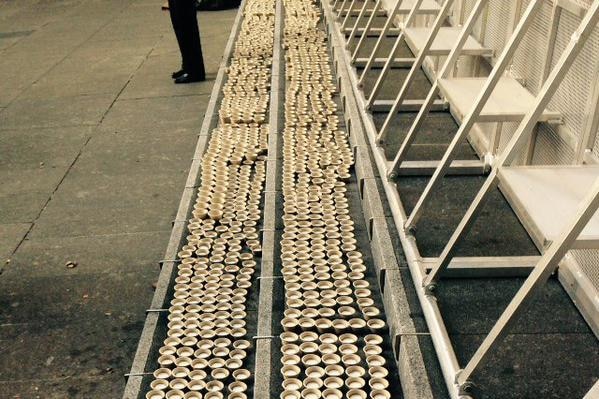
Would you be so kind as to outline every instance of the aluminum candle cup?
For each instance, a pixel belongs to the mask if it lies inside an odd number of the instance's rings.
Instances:
[[[322,379],[314,377],[309,377],[303,380],[303,386],[308,389],[318,389],[318,390],[323,386],[323,382]]]
[[[188,377],[189,377],[190,380],[205,380],[207,376],[207,373],[203,370],[194,370],[190,372]]]
[[[367,324],[368,328],[374,333],[378,332],[384,329],[385,327],[385,323],[382,319],[373,318],[369,320],[368,319]]]
[[[364,379],[360,377],[350,377],[346,379],[345,384],[346,386],[349,390],[354,389],[361,389],[365,387],[366,383]]]
[[[302,387],[302,381],[296,378],[287,378],[289,379],[284,379],[282,386],[284,390],[297,391],[299,391]]]
[[[353,365],[354,366],[347,367],[345,370],[345,374],[349,377],[363,377],[366,373],[365,369],[361,366]]]
[[[301,394],[301,398],[304,399],[317,399],[321,398],[321,391],[317,389],[304,389]]]
[[[293,390],[286,390],[282,392],[280,396],[280,399],[300,399],[301,397],[299,391]]]
[[[329,389],[325,389],[322,393],[322,398],[325,399],[340,399],[344,398],[342,392],[338,389],[328,388]]]
[[[281,363],[284,365],[299,365],[301,361],[300,357],[296,355],[283,355],[281,359]]]
[[[325,371],[322,367],[318,366],[311,366],[307,368],[306,367],[305,373],[306,377],[312,377],[321,378],[325,375]]]
[[[360,356],[359,356],[355,354],[349,354],[347,355],[343,355],[342,357],[342,361],[346,366],[350,366],[357,365],[361,362]]]
[[[348,399],[366,399],[367,397],[367,395],[365,391],[361,389],[351,389],[347,392],[346,397]]]
[[[316,366],[320,364],[321,362],[321,357],[315,354],[306,354],[308,355],[304,355],[301,359],[302,364],[306,367]]]
[[[339,346],[339,352],[343,355],[348,355],[355,354],[358,352],[358,348],[356,345],[352,344],[343,344]]]
[[[183,391],[174,389],[167,392],[165,397],[168,399],[184,399],[184,393]]]
[[[235,380],[242,381],[246,380],[250,378],[251,374],[249,370],[240,368],[241,369],[236,369],[233,373],[233,378],[234,376]]]
[[[231,383],[228,387],[229,391],[232,392],[243,393],[247,391],[247,385],[244,383],[240,381],[238,381]]]
[[[161,399],[165,398],[165,394],[164,391],[158,390],[154,390],[149,391],[145,396],[146,399]]]
[[[185,378],[189,376],[190,371],[188,368],[182,367],[178,367],[172,370],[172,376],[176,378]]]
[[[367,344],[363,349],[364,352],[367,356],[372,355],[377,355],[381,354],[383,350],[382,349],[379,345],[369,345]]]
[[[383,337],[377,334],[369,334],[365,336],[364,340],[366,344],[371,345],[381,345],[383,342]]]
[[[369,381],[369,386],[374,390],[383,390],[388,388],[389,384],[389,382],[384,378],[371,378]]]
[[[171,370],[167,368],[160,368],[156,370],[153,373],[154,378],[159,379],[165,379],[169,378],[172,374]]]
[[[369,355],[371,356],[367,356],[366,360],[369,366],[370,367],[381,366],[381,367],[385,365],[386,361],[383,356],[377,355]]]
[[[367,327],[367,323],[365,320],[358,318],[353,318],[349,320],[349,326],[352,330],[357,332],[362,330]]]
[[[337,352],[337,346],[333,344],[322,344],[318,346],[318,351],[322,354],[324,355],[329,354],[333,354]]]
[[[152,381],[150,385],[150,386],[153,390],[162,391],[163,391],[169,388],[169,383],[167,380],[163,379],[157,379],[153,381]]]
[[[300,374],[301,370],[298,366],[294,365],[286,365],[281,368],[281,374],[286,378],[296,377]]]
[[[296,355],[301,352],[300,351],[300,347],[298,345],[294,344],[284,344],[281,348],[281,352],[285,355]]]
[[[385,390],[372,390],[370,394],[370,398],[373,399],[390,399],[391,397],[391,395],[389,391]]]
[[[387,377],[388,373],[388,371],[385,367],[379,366],[373,366],[368,368],[368,373],[371,378],[383,378]]]
[[[225,368],[218,368],[211,371],[211,377],[215,380],[223,380],[227,378],[230,374],[229,370]]]
[[[204,389],[205,387],[205,382],[202,380],[192,380],[187,383],[187,389],[189,389],[191,391],[200,391]]]

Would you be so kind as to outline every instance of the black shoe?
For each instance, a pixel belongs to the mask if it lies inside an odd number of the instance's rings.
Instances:
[[[196,11],[217,11],[231,9],[239,7],[240,4],[240,0],[197,0],[196,3]]]
[[[192,75],[188,73],[184,73],[184,74],[174,80],[174,83],[178,84],[182,84],[189,83],[205,81],[205,75]]]
[[[172,73],[172,75],[171,75],[173,79],[175,79],[183,75],[184,73],[185,75],[185,71],[182,69],[181,69],[177,71]]]

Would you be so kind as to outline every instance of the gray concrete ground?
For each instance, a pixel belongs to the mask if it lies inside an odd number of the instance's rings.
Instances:
[[[208,78],[208,82],[176,87],[168,75],[180,66],[178,52],[167,13],[160,10],[161,0],[4,0],[0,2],[0,308],[0,398],[120,398],[144,319],[144,312],[153,294],[152,284],[158,275],[157,262],[164,252],[207,102],[236,10],[199,14]],[[70,261],[77,263],[73,269],[65,265]]]

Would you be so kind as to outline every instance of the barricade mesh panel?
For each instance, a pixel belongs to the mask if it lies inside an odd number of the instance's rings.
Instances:
[[[574,151],[548,124],[540,124],[538,128],[538,133],[536,145],[536,150],[533,159],[533,164],[543,165],[562,164],[572,164],[574,156]]]
[[[564,129],[581,139],[589,114],[587,105],[593,90],[593,84],[599,71],[599,28],[596,28],[550,102],[549,108],[563,113]],[[542,86],[543,70],[547,48],[547,41],[551,27],[553,0],[544,0],[527,33],[516,51],[510,71],[515,78],[521,79],[531,93],[537,95]],[[490,0],[487,23],[482,36],[480,22],[474,32],[474,36],[480,40],[484,35],[483,43],[495,51],[494,57],[499,56],[511,34],[509,30],[510,13],[514,10],[516,0],[509,2]],[[539,124],[533,164],[571,164],[575,158],[574,150],[555,130],[550,124]],[[581,20],[578,16],[564,10],[560,18],[553,56],[550,61],[552,68],[556,64]],[[599,250],[576,250],[572,252],[587,277],[599,291]],[[504,123],[500,145],[501,152],[517,128],[518,123]],[[461,5],[464,18],[468,16],[477,0],[464,0]],[[517,22],[525,11],[531,0],[523,0]],[[591,4],[593,0],[571,0],[576,4],[587,7]],[[593,154],[599,158],[599,138],[592,147]],[[490,137],[489,126],[484,128],[486,137]],[[456,15],[460,14],[460,9],[456,7]]]
[[[574,250],[572,252],[574,257],[578,262],[583,272],[597,290],[599,291],[599,251],[595,250]]]
[[[536,95],[541,86],[542,75],[547,53],[547,40],[550,30],[552,5],[550,0],[544,0],[540,9],[533,18],[530,26],[523,40],[519,43],[518,48],[513,58],[512,73],[515,77],[523,79],[523,82],[529,91]],[[528,0],[523,3],[521,14],[518,19],[520,19],[530,1]]]
[[[487,23],[484,29],[484,38],[483,43],[488,47],[493,49],[496,57],[499,56],[507,41],[510,31],[508,33],[510,17],[514,9],[515,0],[509,3],[504,1],[489,1],[488,6],[488,14]]]
[[[571,67],[563,82],[550,103],[551,107],[563,113],[565,125],[578,137],[582,136],[588,116],[587,106],[592,90],[592,83],[596,77],[597,66],[599,62],[599,29],[595,28],[592,35],[587,42],[576,60]],[[562,12],[555,46],[555,50],[552,65],[556,63],[570,40],[573,33],[581,22],[580,18],[568,12]]]

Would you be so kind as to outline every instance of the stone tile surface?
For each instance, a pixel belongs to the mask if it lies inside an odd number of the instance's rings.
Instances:
[[[200,16],[209,81],[199,84],[175,87],[169,75],[181,63],[168,16],[157,2],[146,0],[26,0],[2,2],[0,9],[0,241],[0,398],[120,398],[125,384],[124,374],[129,371],[158,273],[170,233],[216,73],[237,9]],[[76,268],[66,268],[68,261],[76,262]]]

